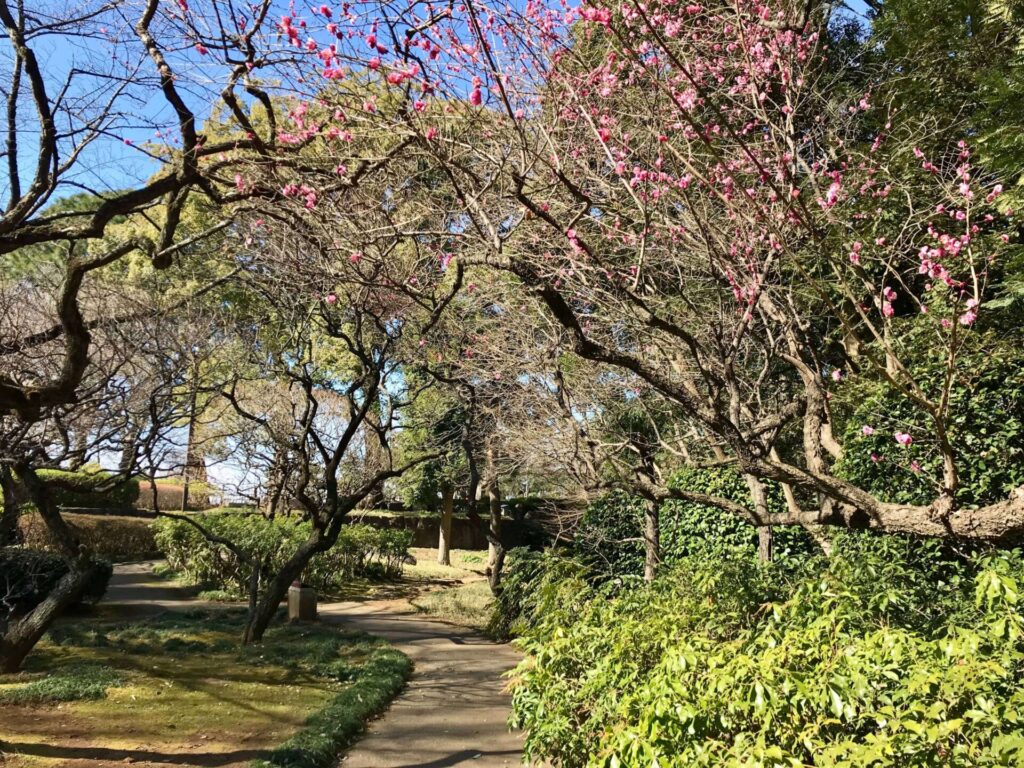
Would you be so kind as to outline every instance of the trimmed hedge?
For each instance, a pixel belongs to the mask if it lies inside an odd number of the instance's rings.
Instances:
[[[156,481],[157,501],[160,509],[164,511],[180,511],[182,506],[183,486],[180,482],[164,481]],[[215,489],[206,483],[192,482],[189,487],[189,497],[187,509],[193,511],[205,511],[211,508],[210,497],[215,494]],[[134,504],[137,509],[150,510],[154,509],[152,489],[148,481],[140,483],[139,495]]]
[[[644,552],[643,533],[644,500],[621,492],[612,492],[588,506],[575,537],[574,551],[592,567],[595,578],[637,576],[643,573]],[[755,553],[757,545],[757,528],[742,518],[717,508],[671,498],[662,505],[660,517],[661,562],[667,566],[694,554],[740,550]],[[738,472],[728,466],[712,469],[683,468],[670,479],[670,487],[721,497],[752,508],[752,501],[746,483]],[[804,556],[818,550],[812,538],[801,527],[788,526],[773,528],[775,557]],[[776,513],[785,511],[785,503],[780,487],[769,484],[768,489],[769,508]]]
[[[113,562],[130,562],[158,557],[161,552],[156,542],[153,522],[142,518],[112,515],[92,515],[72,513],[64,513],[64,519],[83,544],[98,556]],[[50,550],[55,549],[50,533],[38,513],[31,512],[23,514],[19,520],[19,526],[26,546],[33,549]]]
[[[117,508],[131,508],[139,495],[139,481],[134,478],[115,482],[110,474],[101,470],[81,470],[77,471],[55,470],[37,470],[38,476],[48,485],[53,503],[60,507]]]
[[[350,667],[341,674],[330,675],[336,679],[351,680],[351,684],[338,693],[323,709],[310,716],[303,729],[272,751],[266,760],[256,760],[250,765],[254,768],[327,768],[338,763],[338,753],[352,741],[363,730],[368,719],[384,710],[390,701],[401,691],[412,671],[412,664],[406,656],[394,648],[382,646],[375,649],[366,661],[353,671]]]

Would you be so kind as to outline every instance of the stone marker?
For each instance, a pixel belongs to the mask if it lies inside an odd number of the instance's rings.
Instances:
[[[313,588],[301,585],[297,580],[288,590],[288,617],[290,622],[301,621],[315,621],[317,617],[317,597],[316,592]]]

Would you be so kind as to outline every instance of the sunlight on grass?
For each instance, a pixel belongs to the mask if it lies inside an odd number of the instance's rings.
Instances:
[[[365,718],[385,704],[401,686],[409,667],[406,658],[376,640],[346,635],[323,626],[286,626],[273,629],[261,646],[239,648],[240,625],[236,617],[200,613],[192,616],[158,617],[129,626],[95,622],[61,626],[42,643],[25,673],[0,680],[0,694],[8,700],[39,701],[30,694],[47,685],[58,690],[69,669],[105,670],[105,678],[94,673],[88,702],[73,688],[58,706],[0,706],[0,751],[8,766],[51,766],[82,758],[104,763],[131,758],[135,762],[215,762],[222,766],[272,757],[271,749],[289,740],[289,761],[321,766],[359,727]],[[324,710],[339,727],[317,722],[314,734],[304,736],[303,725]],[[98,679],[106,688],[105,698],[94,689]]]
[[[483,574],[486,566],[487,553],[483,551],[463,550],[452,549],[450,553],[451,567],[437,564],[437,548],[411,548],[410,552],[416,560],[416,565],[407,564],[404,569],[404,577],[409,580],[418,581],[436,581],[457,580]]]
[[[493,602],[493,598],[487,580],[476,580],[456,587],[427,593],[411,601],[417,609],[437,620],[482,630],[487,626]]]

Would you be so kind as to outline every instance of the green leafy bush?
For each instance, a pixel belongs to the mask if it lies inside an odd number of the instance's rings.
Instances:
[[[571,766],[967,766],[1021,765],[1024,758],[1024,610],[1018,590],[1024,582],[1024,560],[1019,553],[998,552],[959,559],[929,542],[853,534],[838,537],[832,559],[812,558],[798,564],[761,564],[741,553],[696,554],[686,558],[652,585],[613,592],[598,587],[584,604],[547,605],[520,641],[528,656],[513,677],[514,723],[527,729],[527,756]]]
[[[303,576],[304,581],[323,593],[330,594],[344,587],[353,578],[375,578],[390,579],[400,577],[412,542],[413,531],[398,529],[380,529],[365,525],[344,525],[334,547],[312,559]],[[184,521],[164,518],[156,522],[156,543],[173,569],[183,574],[189,581],[231,595],[238,596],[247,594],[252,566],[240,560],[226,547],[209,541],[192,525]],[[263,564],[267,572],[274,574],[310,533],[310,525],[291,518],[268,518],[254,514],[216,513],[197,517],[197,521],[213,534],[232,542],[253,559]]]
[[[1024,484],[1024,368],[1020,364],[1019,350],[1011,352],[994,339],[973,340],[981,347],[967,355],[963,369],[970,372],[956,380],[950,394],[949,439],[955,451],[960,482],[959,501],[963,504],[986,505],[1005,499],[1012,490]],[[837,473],[884,500],[896,503],[925,504],[933,501],[942,478],[942,460],[934,438],[934,427],[928,414],[888,384],[876,382],[853,382],[839,389],[834,406],[842,426],[844,453],[836,468]],[[914,378],[926,387],[930,396],[938,396],[935,390],[943,381],[945,360],[938,356],[918,363],[913,370]],[[910,433],[914,442],[905,448],[894,441],[894,431]]]
[[[643,527],[644,499],[615,491],[589,506],[577,532],[574,549],[581,558],[593,567],[595,576],[616,577],[642,574],[644,559]],[[660,516],[660,542],[662,563],[669,565],[693,554],[726,551],[736,549],[754,553],[757,546],[757,528],[742,518],[717,508],[672,498],[662,505]],[[750,493],[741,475],[729,466],[711,469],[684,468],[672,477],[669,487],[717,496],[752,508]],[[816,549],[813,541],[803,529],[788,526],[773,529],[776,557],[805,556]],[[785,502],[779,486],[768,485],[768,498],[771,511],[777,513],[785,512]]]
[[[0,548],[0,620],[26,613],[39,604],[68,571],[68,565],[63,558],[53,553],[18,547]],[[112,567],[107,561],[99,561],[81,602],[91,604],[99,601],[105,592],[112,573]]]
[[[562,612],[568,605],[583,605],[591,593],[591,569],[579,561],[555,552],[538,552],[525,548],[517,548],[509,551],[501,589],[495,600],[486,632],[498,640],[506,640],[525,632],[550,611]]]

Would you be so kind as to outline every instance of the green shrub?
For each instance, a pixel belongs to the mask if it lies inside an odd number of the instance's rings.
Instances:
[[[109,473],[97,468],[76,471],[54,470],[37,470],[38,477],[47,484],[52,502],[60,507],[85,508],[131,508],[139,495],[139,484],[138,479],[116,480]]]
[[[1005,499],[1012,490],[1024,484],[1024,371],[1018,353],[1009,354],[997,339],[986,336],[971,341],[980,348],[966,354],[961,376],[955,381],[950,394],[948,437],[956,452],[960,504],[986,505]],[[882,499],[893,503],[926,504],[933,500],[942,479],[942,459],[936,443],[930,415],[887,383],[852,381],[837,390],[834,406],[840,424],[844,449],[842,459],[836,464],[836,473]],[[944,380],[945,359],[938,356],[914,365],[913,375],[931,397],[937,397],[937,389]],[[915,441],[908,447],[899,446],[893,438],[896,430],[909,433]]]
[[[365,525],[353,524],[343,526],[335,546],[313,557],[302,579],[322,593],[329,594],[339,592],[352,578],[371,578],[392,579],[400,577],[412,543],[413,531],[400,529],[380,529]],[[156,543],[173,569],[183,574],[189,581],[230,595],[241,596],[247,593],[251,572],[250,565],[239,560],[227,547],[210,542],[192,525],[184,521],[164,518],[156,522]],[[310,525],[292,518],[282,517],[269,519],[257,514],[212,513],[195,518],[208,531],[233,543],[252,558],[264,564],[269,573],[276,573],[285,561],[310,534]]]
[[[154,535],[154,526],[151,520],[135,517],[115,515],[91,515],[64,513],[64,520],[86,547],[98,556],[112,562],[125,562],[149,559],[159,554]],[[38,513],[32,512],[20,516],[19,526],[25,546],[35,549],[54,550],[55,545],[48,529]]]
[[[590,569],[578,560],[550,551],[541,553],[524,548],[516,548],[508,553],[501,589],[495,600],[486,632],[498,640],[506,640],[525,632],[550,611],[559,612],[569,605],[582,605],[592,592]]]
[[[549,605],[520,641],[528,655],[513,678],[514,723],[527,729],[526,756],[572,766],[955,766],[1020,765],[1024,760],[1024,616],[1019,590],[1024,583],[1024,560],[1019,553],[998,552],[958,560],[933,543],[866,535],[839,536],[831,559],[811,558],[797,565],[761,564],[740,552],[702,553],[685,558],[652,585],[609,593],[598,589],[585,604]]]
[[[636,576],[643,574],[644,554],[644,499],[618,491],[609,494],[589,506],[576,534],[575,552],[592,567],[596,577]],[[676,499],[663,502],[660,512],[660,543],[662,564],[669,565],[697,553],[721,552],[736,549],[754,553],[757,546],[757,529],[743,518],[717,508]],[[752,508],[750,493],[741,475],[729,466],[711,469],[684,468],[671,478],[669,487],[717,496]],[[773,528],[776,557],[805,556],[817,549],[811,537],[801,528],[788,526]],[[785,502],[779,486],[768,485],[768,499],[771,512],[785,512]]]
[[[39,604],[68,571],[68,565],[63,558],[53,553],[17,547],[0,548],[0,620],[26,613]],[[112,567],[107,561],[100,561],[80,602],[92,604],[99,601],[105,592],[112,573]]]

